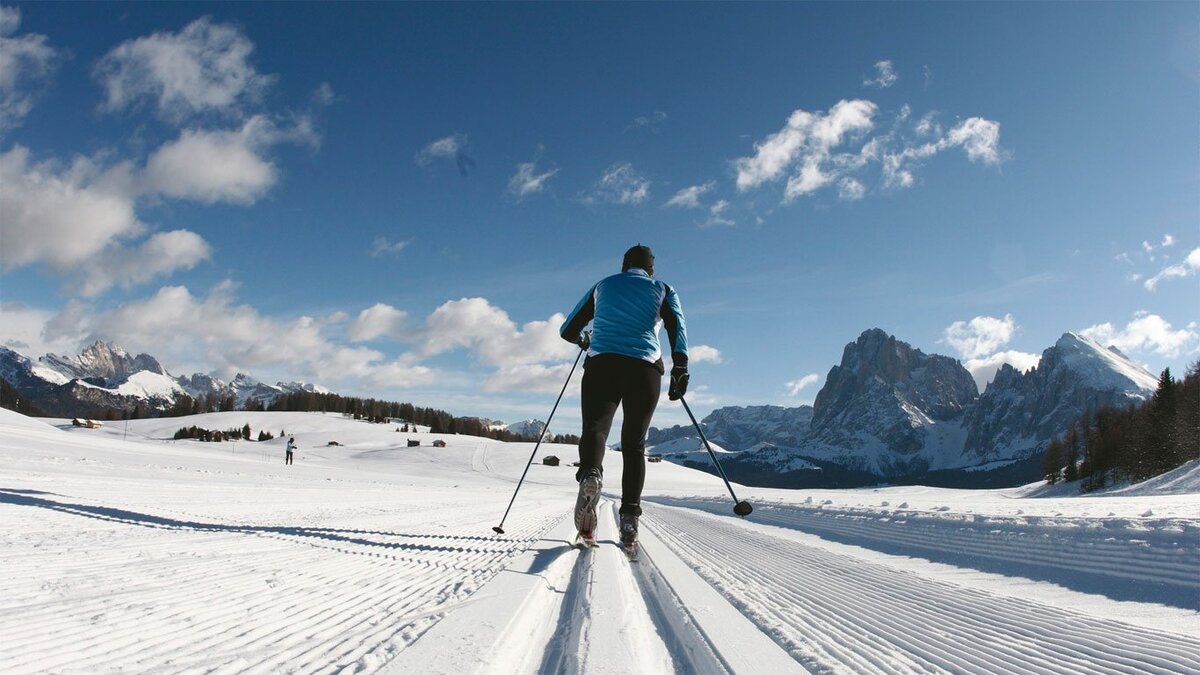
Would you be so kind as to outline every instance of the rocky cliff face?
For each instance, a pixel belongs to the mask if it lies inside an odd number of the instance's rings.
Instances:
[[[966,456],[978,462],[1027,457],[1042,450],[1054,436],[1059,435],[1083,415],[1102,406],[1122,407],[1149,399],[1157,384],[1156,378],[1113,348],[1106,348],[1087,338],[1067,332],[1052,347],[1045,350],[1037,368],[1023,374],[1005,365],[966,417],[967,434],[964,450]]]
[[[978,394],[973,378],[957,360],[942,356],[925,354],[879,329],[871,329],[845,348],[841,363],[832,368],[815,400],[812,423],[804,445],[819,444],[851,451],[881,444],[893,452],[903,455],[917,454],[926,444],[929,428],[940,422],[950,422],[960,417]]]

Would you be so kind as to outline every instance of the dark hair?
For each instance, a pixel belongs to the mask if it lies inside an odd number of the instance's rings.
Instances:
[[[622,270],[623,272],[633,268],[639,268],[644,270],[653,277],[654,256],[650,248],[639,243],[639,244],[627,250],[623,257]]]

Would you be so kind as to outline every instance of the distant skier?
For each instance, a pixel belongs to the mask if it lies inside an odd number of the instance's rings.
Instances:
[[[678,296],[673,288],[653,278],[654,257],[649,247],[638,244],[625,252],[621,273],[607,277],[591,288],[569,315],[559,331],[562,338],[587,350],[581,397],[583,423],[579,447],[580,461],[576,477],[580,484],[574,520],[581,539],[590,545],[595,543],[596,509],[602,484],[605,445],[618,404],[622,407],[624,418],[621,431],[621,449],[624,461],[620,515],[620,540],[629,555],[636,555],[640,499],[645,477],[645,437],[660,394],[664,367],[658,335],[659,326],[666,326],[672,358],[669,392],[670,401],[684,396],[688,383],[688,353],[685,322]],[[592,331],[582,331],[591,320]]]
[[[286,448],[285,463],[287,465],[293,465],[293,459],[295,446],[295,442],[294,437],[289,437]]]

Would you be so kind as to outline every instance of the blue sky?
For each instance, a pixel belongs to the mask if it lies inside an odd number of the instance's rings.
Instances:
[[[545,415],[570,367],[572,348],[554,337],[560,318],[598,278],[618,270],[623,250],[640,241],[655,248],[658,276],[680,292],[693,346],[692,403],[700,414],[720,405],[810,403],[846,344],[867,328],[880,327],[924,350],[961,358],[983,383],[1001,361],[1027,367],[1065,331],[1083,331],[1153,369],[1181,371],[1200,354],[1200,124],[1200,8],[1195,3],[669,4],[363,4],[20,3],[1,5],[0,19],[0,341],[26,353],[71,352],[95,336],[157,355],[171,371],[315,381],[343,393],[396,399],[509,421]],[[655,424],[687,423],[679,406],[664,402]],[[579,420],[574,399],[561,410],[563,432]]]

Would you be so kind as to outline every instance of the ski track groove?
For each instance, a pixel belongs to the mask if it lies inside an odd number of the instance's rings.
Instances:
[[[22,649],[0,651],[0,672],[139,670],[147,672],[293,672],[361,671],[372,654],[384,653],[371,661],[379,665],[439,619],[437,608],[470,596],[563,517],[545,508],[512,521],[527,537],[507,539],[456,534],[479,527],[475,519],[441,520],[450,533],[397,533],[382,529],[260,528],[230,524],[196,527],[131,521],[63,508],[51,516],[74,528],[86,516],[86,559],[79,561],[80,541],[44,547],[15,568],[6,565],[0,584],[5,603],[0,609],[0,635]],[[69,591],[103,579],[119,579],[118,591],[79,596]],[[36,584],[48,578],[63,579],[63,589]],[[45,541],[53,541],[55,531],[46,531]],[[54,649],[65,642],[71,650]]]
[[[754,521],[817,534],[825,533],[862,541],[872,541],[910,551],[938,552],[951,549],[963,558],[974,557],[1011,564],[1038,566],[1156,584],[1170,584],[1193,594],[1200,590],[1200,547],[1196,543],[1200,534],[1191,522],[1166,518],[1153,529],[1135,529],[1125,519],[1115,518],[1104,521],[1104,527],[1083,527],[1071,518],[1031,516],[1008,518],[993,516],[939,517],[919,512],[898,510],[891,513],[814,506],[765,504],[755,511]],[[661,499],[664,504],[698,507],[711,512],[725,509],[722,503],[699,500]]]
[[[726,519],[695,511],[667,507],[655,509],[642,519],[671,548],[802,663],[821,671],[956,672],[1200,672],[1200,640],[1160,633],[958,587],[752,531]],[[722,555],[736,545],[737,556]]]

